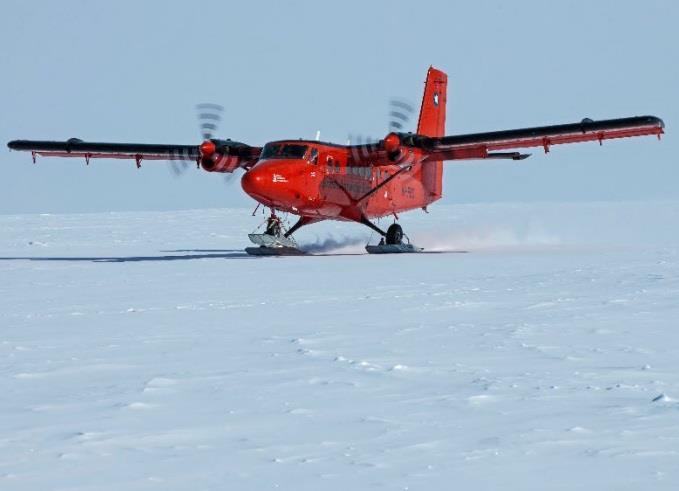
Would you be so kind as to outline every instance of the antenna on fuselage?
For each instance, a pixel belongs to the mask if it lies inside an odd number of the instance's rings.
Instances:
[[[316,141],[320,141],[320,136],[321,134],[320,130],[317,130],[315,139]]]

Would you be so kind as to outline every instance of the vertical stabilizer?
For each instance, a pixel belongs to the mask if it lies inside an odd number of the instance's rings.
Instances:
[[[445,136],[445,130],[447,93],[447,74],[430,66],[428,71],[417,129],[417,134],[434,137]],[[425,189],[429,194],[427,198],[428,202],[432,202],[442,197],[442,184],[443,164],[440,160],[422,164],[422,182]]]

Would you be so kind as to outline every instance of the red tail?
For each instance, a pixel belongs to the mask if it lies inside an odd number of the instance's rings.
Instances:
[[[447,74],[430,66],[428,71],[417,129],[417,134],[436,137],[445,135],[446,106],[447,96]],[[430,203],[441,198],[442,194],[442,186],[443,164],[440,160],[436,162],[429,162],[422,165],[422,182],[425,189],[429,194],[428,201]]]

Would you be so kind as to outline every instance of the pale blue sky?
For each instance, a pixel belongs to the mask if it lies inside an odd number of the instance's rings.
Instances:
[[[653,114],[665,119],[668,133],[660,143],[651,138],[557,147],[547,157],[539,152],[523,163],[481,162],[447,165],[443,202],[566,200],[679,199],[676,126],[679,116],[676,91],[679,86],[679,8],[675,1],[625,1],[325,2],[101,2],[66,0],[32,2],[5,0],[0,4],[0,82],[2,165],[0,184],[0,213],[200,208],[253,204],[240,188],[238,180],[227,187],[220,176],[196,171],[176,180],[165,163],[148,163],[139,171],[127,161],[95,161],[87,169],[82,161],[43,159],[34,167],[28,154],[6,151],[6,141],[17,138],[172,143],[200,143],[193,105],[203,101],[219,102],[228,109],[219,135],[255,144],[286,137],[313,137],[319,129],[324,140],[344,142],[349,134],[385,135],[387,100],[398,95],[419,103],[426,69],[431,64],[449,73],[448,134],[452,134],[627,116]]]

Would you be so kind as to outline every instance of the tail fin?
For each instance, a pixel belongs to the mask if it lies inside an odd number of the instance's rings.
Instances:
[[[428,71],[417,129],[417,134],[428,136],[437,137],[445,135],[446,106],[447,96],[447,74],[430,66]],[[426,197],[428,204],[441,198],[442,190],[443,163],[439,161],[423,163],[422,168],[422,182],[425,190],[430,195]]]

